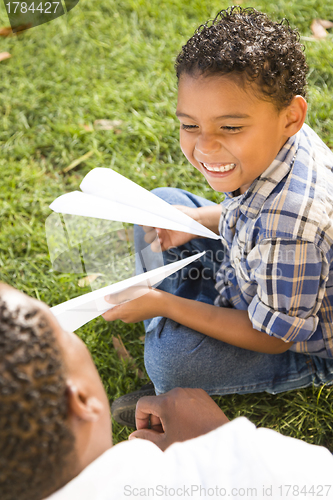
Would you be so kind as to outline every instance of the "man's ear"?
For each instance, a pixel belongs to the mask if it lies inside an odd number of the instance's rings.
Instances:
[[[72,381],[68,380],[67,383],[67,391],[68,409],[69,417],[74,419],[83,421],[88,422],[94,422],[98,421],[103,411],[103,405],[101,401],[94,396],[89,395],[83,390],[78,388]]]
[[[298,95],[292,99],[292,101],[285,111],[286,120],[285,127],[285,133],[290,137],[295,134],[300,130],[303,125],[305,121],[307,110],[307,102],[302,96]]]

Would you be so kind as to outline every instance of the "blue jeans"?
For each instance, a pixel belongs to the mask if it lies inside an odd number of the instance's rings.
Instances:
[[[259,353],[233,346],[200,333],[166,318],[157,317],[145,321],[146,338],[145,343],[145,364],[147,372],[155,387],[157,394],[165,392],[175,387],[200,387],[209,394],[220,395],[238,393],[242,394],[267,391],[272,394],[313,385],[333,384],[333,360],[287,351],[281,354],[271,354]],[[163,281],[158,288],[176,295],[190,299],[212,304],[217,293],[214,287],[215,283],[214,278],[223,256],[223,249],[221,241],[197,238],[186,244],[162,253],[166,264],[206,249],[206,255]],[[214,203],[182,190],[173,188],[158,188],[152,192],[171,204],[178,204],[193,207],[206,206]],[[136,228],[136,245],[139,249],[143,240],[142,228]]]

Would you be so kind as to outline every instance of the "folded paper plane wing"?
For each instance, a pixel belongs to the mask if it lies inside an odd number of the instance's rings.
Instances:
[[[204,255],[205,251],[195,255],[138,275],[125,280],[102,288],[67,301],[51,308],[52,312],[57,319],[63,329],[70,331],[74,331],[93,319],[115,306],[104,300],[105,296],[111,294],[116,295],[121,293],[122,301],[131,300],[136,289],[140,289],[142,295],[157,283]]]
[[[82,192],[76,191],[58,197],[49,207],[55,212],[124,222],[147,226],[156,227],[186,232],[200,236],[219,240],[219,236],[179,210],[145,189],[109,168],[95,168],[86,175],[81,184]]]

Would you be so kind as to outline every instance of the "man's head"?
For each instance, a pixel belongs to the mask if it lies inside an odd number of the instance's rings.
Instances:
[[[223,192],[239,190],[243,193],[259,175],[270,165],[285,142],[300,129],[304,122],[306,114],[305,90],[307,67],[303,50],[298,33],[287,25],[273,22],[265,15],[254,10],[236,7],[220,12],[211,24],[207,23],[199,28],[182,49],[176,61],[176,70],[179,81],[177,115],[181,123],[180,136],[181,147],[186,157],[205,177],[213,189]]]
[[[0,499],[35,500],[44,498],[65,484],[102,453],[111,446],[111,424],[107,398],[95,367],[86,347],[76,335],[62,330],[50,311],[44,304],[29,297],[6,285],[0,284]]]

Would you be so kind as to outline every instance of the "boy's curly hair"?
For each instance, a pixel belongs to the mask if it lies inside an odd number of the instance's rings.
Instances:
[[[69,458],[74,459],[74,437],[67,425],[67,401],[63,362],[53,331],[42,311],[38,308],[23,306],[11,310],[0,296],[0,500],[40,500],[66,483],[71,476],[71,464]]]
[[[199,27],[194,34],[183,47],[176,60],[175,68],[178,80],[183,72],[192,76],[198,73],[205,76],[232,74],[239,77],[241,82],[255,82],[263,96],[275,104],[280,110],[289,105],[295,95],[306,97],[306,77],[308,69],[304,52],[304,47],[300,42],[299,32],[290,28],[288,21],[284,19],[279,23],[270,20],[266,14],[259,12],[252,8],[243,8],[236,6],[219,12],[214,19]]]

